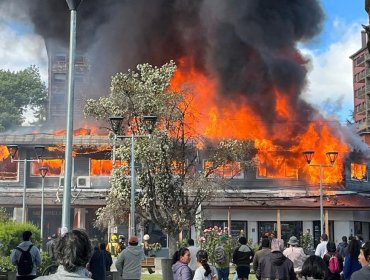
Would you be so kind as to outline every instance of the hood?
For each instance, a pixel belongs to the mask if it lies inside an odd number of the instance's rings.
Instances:
[[[27,250],[31,244],[34,244],[30,241],[24,241],[17,246],[18,247],[24,250]]]
[[[286,258],[282,253],[283,252],[277,251],[273,251],[275,252],[270,253],[270,256],[269,254],[272,264],[279,266],[284,262]]]
[[[132,254],[137,256],[138,255],[142,252],[142,248],[139,246],[130,246],[130,245],[126,248],[131,254],[132,252]]]
[[[186,266],[188,265],[179,261],[176,262],[176,263],[172,265],[172,269],[173,273],[175,273],[181,268],[185,266]]]
[[[243,252],[250,252],[251,250],[249,246],[245,245],[242,245],[240,246],[238,251]]]

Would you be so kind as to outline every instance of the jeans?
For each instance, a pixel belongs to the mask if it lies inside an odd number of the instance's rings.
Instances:
[[[228,280],[229,276],[230,269],[228,268],[215,268],[217,269],[218,279],[219,280]]]

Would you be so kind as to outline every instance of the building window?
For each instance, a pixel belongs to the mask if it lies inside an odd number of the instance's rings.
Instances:
[[[367,181],[368,179],[367,172],[367,168],[366,164],[362,163],[351,163],[351,180],[362,181]]]
[[[90,159],[90,176],[111,176],[111,174],[113,167],[112,160],[108,159],[102,159],[104,160],[98,159]],[[116,168],[122,167],[128,167],[127,163],[127,161],[124,161],[116,160]],[[129,169],[127,168],[126,172],[126,175],[129,175]]]
[[[11,158],[9,155],[5,146],[0,146],[0,154],[3,158],[0,162],[0,181],[17,181],[18,179],[18,162],[11,162]],[[5,153],[5,148],[6,150],[6,157],[4,157]]]
[[[53,82],[59,84],[64,84],[66,81],[66,73],[54,73],[53,78]]]
[[[45,160],[38,162],[32,162],[31,165],[31,176],[35,176],[36,177],[40,176],[39,168],[43,166],[48,168],[48,173],[45,175],[48,177],[59,177],[62,173],[63,175],[64,160],[60,159],[45,159]]]
[[[204,160],[203,165],[204,170],[210,170],[213,172],[212,176],[220,177],[225,178],[232,178],[239,179],[243,178],[243,173],[242,171],[240,162],[228,163],[226,163],[222,165],[215,168],[214,169],[214,164],[213,162],[208,160]]]

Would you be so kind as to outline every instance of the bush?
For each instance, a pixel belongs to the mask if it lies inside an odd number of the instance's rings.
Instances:
[[[9,256],[0,256],[0,272],[16,271],[15,270],[15,266],[11,263],[10,258]]]
[[[2,245],[0,248],[0,256],[7,256],[9,257],[12,250],[23,241],[22,236],[23,232],[28,230],[32,232],[32,243],[36,246],[40,246],[40,232],[38,228],[34,224],[30,223],[19,223],[11,221],[6,221],[4,222],[0,222],[0,242]]]

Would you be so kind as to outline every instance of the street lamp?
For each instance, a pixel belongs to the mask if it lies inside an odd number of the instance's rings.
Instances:
[[[131,136],[118,135],[121,131],[122,121],[123,123],[123,117],[119,116],[113,116],[109,118],[111,125],[112,130],[114,134],[114,139],[118,138],[123,139],[131,138],[131,178],[130,201],[130,235],[135,235],[135,192],[136,188],[135,186],[136,182],[135,171],[135,155],[134,153],[135,143],[134,139],[142,137],[150,137],[154,129],[155,124],[157,120],[157,116],[143,116],[143,122],[145,127],[149,134],[150,135],[134,135],[134,131],[131,131]],[[116,155],[113,155],[114,160]],[[115,141],[114,144],[115,146]]]
[[[43,166],[39,168],[39,171],[42,178],[42,185],[41,202],[41,213],[40,217],[41,221],[40,224],[41,230],[40,234],[42,245],[43,248],[43,232],[44,226],[43,228],[44,220],[44,181],[46,174],[47,176],[48,171],[48,167]]]
[[[15,158],[19,148],[18,145],[7,145],[7,148],[11,157],[11,162],[23,162],[24,166],[23,188],[23,192],[22,211],[22,223],[26,223],[26,187],[27,179],[26,181],[27,175],[27,162],[39,162],[41,158],[42,160],[43,153],[45,149],[45,146],[36,146],[34,147],[37,158],[36,160],[30,159],[21,159],[15,160]]]
[[[319,167],[320,173],[320,231],[322,235],[323,233],[323,186],[322,169],[325,167],[333,167],[338,155],[338,152],[332,151],[326,153],[326,155],[330,163],[330,165],[324,164],[311,164],[312,158],[313,160],[314,151],[312,150],[307,150],[309,151],[304,151],[303,154],[308,165],[312,167]]]

